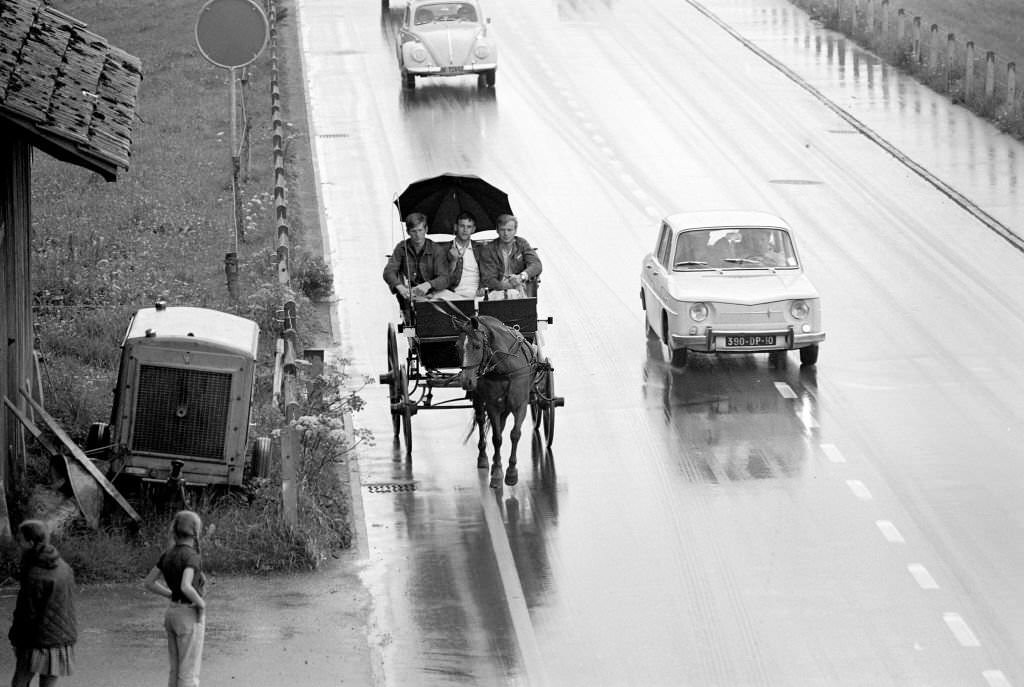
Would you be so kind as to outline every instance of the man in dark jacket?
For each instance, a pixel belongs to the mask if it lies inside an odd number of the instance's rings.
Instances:
[[[529,284],[539,276],[542,271],[542,264],[536,252],[526,240],[516,235],[518,222],[515,216],[504,214],[498,217],[496,223],[498,239],[486,245],[481,252],[481,285],[489,290],[505,292],[508,297],[521,297],[530,294]]]
[[[403,304],[413,297],[422,297],[447,288],[449,281],[449,269],[445,250],[441,246],[426,238],[427,226],[427,217],[421,213],[412,213],[405,220],[408,237],[396,245],[383,271],[383,279]]]

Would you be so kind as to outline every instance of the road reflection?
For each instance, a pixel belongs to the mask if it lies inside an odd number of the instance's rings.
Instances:
[[[557,481],[554,456],[551,450],[545,447],[541,432],[533,432],[531,446],[532,472],[533,477],[529,484],[529,491],[524,499],[518,490],[512,490],[499,504],[503,511],[509,543],[512,550],[527,606],[531,608],[545,605],[553,590],[553,579],[548,553],[550,529],[556,526],[558,520]]]
[[[810,438],[817,432],[818,396],[815,367],[802,367],[789,357],[774,365],[765,354],[721,356],[692,355],[686,368],[674,368],[666,363],[663,348],[657,338],[648,337],[647,352],[643,368],[644,396],[653,403],[648,405],[652,413],[659,413],[666,429],[665,438],[673,455],[677,456],[685,473],[695,480],[719,484],[738,481],[785,478],[799,475],[811,453]]]

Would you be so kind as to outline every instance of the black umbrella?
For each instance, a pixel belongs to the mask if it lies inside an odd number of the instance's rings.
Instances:
[[[496,229],[496,217],[501,214],[512,214],[507,194],[479,177],[472,175],[443,174],[438,176],[417,181],[411,184],[398,196],[395,203],[403,220],[412,212],[422,212],[428,217],[428,233],[453,233],[456,217],[463,211],[470,213],[475,219],[477,231]]]

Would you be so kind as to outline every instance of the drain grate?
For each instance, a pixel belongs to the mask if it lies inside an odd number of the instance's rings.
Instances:
[[[370,493],[389,493],[408,492],[415,491],[416,487],[416,482],[385,482],[369,483],[364,485]]]
[[[351,135],[347,133],[328,133],[324,134],[318,134],[316,138],[326,139],[330,139],[347,138]]]

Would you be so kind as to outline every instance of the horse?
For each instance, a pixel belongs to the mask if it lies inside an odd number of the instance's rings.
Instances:
[[[486,450],[485,427],[490,424],[494,451],[491,464],[490,487],[498,489],[502,482],[501,446],[504,428],[509,415],[513,416],[513,425],[510,433],[511,447],[507,471],[504,475],[504,484],[514,486],[518,481],[516,451],[539,364],[536,348],[517,330],[490,316],[480,315],[455,324],[460,331],[457,345],[461,359],[461,384],[472,399],[475,419],[479,432],[477,468],[488,467]]]

